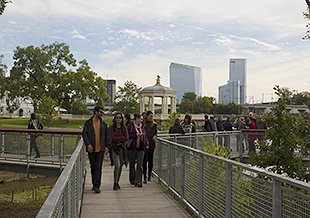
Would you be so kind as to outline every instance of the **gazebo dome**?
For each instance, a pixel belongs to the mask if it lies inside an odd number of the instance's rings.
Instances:
[[[177,92],[175,91],[169,87],[168,87],[161,85],[160,81],[160,77],[158,76],[156,80],[156,84],[153,86],[146,87],[141,90],[141,93],[155,93],[159,94],[164,93],[170,94],[169,93],[175,94]]]

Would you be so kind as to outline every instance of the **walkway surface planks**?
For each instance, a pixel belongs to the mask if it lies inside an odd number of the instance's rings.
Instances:
[[[127,168],[123,168],[120,185],[122,190],[115,191],[112,189],[113,185],[113,169],[105,159],[103,170],[101,190],[101,194],[96,194],[91,191],[92,186],[89,165],[87,168],[86,180],[82,205],[81,217],[84,218],[88,217],[93,218],[97,217],[118,218],[130,218],[143,217],[152,218],[167,217],[171,218],[178,217],[191,217],[171,196],[163,192],[162,188],[157,183],[155,178],[150,182],[143,184],[142,188],[135,187],[129,183],[128,177],[129,172]]]

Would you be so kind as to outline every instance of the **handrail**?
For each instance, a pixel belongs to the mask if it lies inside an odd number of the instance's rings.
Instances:
[[[38,133],[57,134],[61,134],[66,135],[64,134],[77,135],[81,135],[82,133],[82,129],[72,128],[46,128],[42,130],[28,129],[20,127],[0,127],[0,132],[11,132],[28,133]]]
[[[81,140],[78,145],[71,157],[66,166],[59,177],[51,192],[41,208],[37,216],[39,218],[54,217],[56,210],[59,210],[59,206],[61,207],[59,212],[61,215],[61,217],[70,217],[70,215],[74,218],[74,214],[79,216],[80,212],[83,184],[82,180],[84,180],[85,159],[84,157],[85,151],[85,147],[83,141]],[[68,202],[68,196],[65,194],[73,194],[69,190],[68,184],[69,186],[70,179],[76,180],[76,183],[72,181],[72,184],[79,184],[79,187],[75,187],[79,193],[78,205],[71,205],[72,202]],[[78,171],[79,175],[72,175],[74,172],[74,170]],[[70,208],[74,208],[73,212],[68,208],[68,204],[71,204]],[[79,164],[79,167],[76,165]]]

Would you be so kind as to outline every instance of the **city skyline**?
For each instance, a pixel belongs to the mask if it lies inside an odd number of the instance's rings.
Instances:
[[[169,63],[173,62],[202,67],[202,96],[214,96],[218,101],[218,87],[227,82],[228,74],[228,64],[230,58],[246,58],[248,65],[248,89],[247,99],[252,99],[256,102],[261,102],[264,95],[264,101],[268,101],[275,85],[300,91],[310,91],[309,69],[310,57],[310,40],[302,40],[306,30],[306,21],[302,14],[306,9],[305,1],[274,0],[272,6],[268,0],[250,2],[245,0],[228,1],[222,0],[217,1],[201,0],[191,1],[187,0],[153,1],[104,1],[92,0],[87,2],[81,1],[39,0],[17,1],[13,0],[7,7],[4,13],[0,18],[0,54],[4,55],[3,63],[7,64],[10,69],[13,64],[13,52],[17,46],[25,47],[31,45],[51,44],[56,41],[68,44],[72,52],[78,60],[87,59],[92,69],[105,79],[117,79],[117,86],[121,86],[129,79],[139,86],[144,87],[154,84],[155,75],[160,75],[164,86],[169,86]]]

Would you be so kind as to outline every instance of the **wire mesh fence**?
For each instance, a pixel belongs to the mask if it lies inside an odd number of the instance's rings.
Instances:
[[[168,187],[172,191],[201,217],[310,217],[310,184],[288,178],[240,163],[203,152],[190,146],[191,141],[199,139],[195,136],[178,138],[174,136],[166,136],[157,140],[157,149],[155,150],[154,171],[157,175]],[[185,145],[179,144],[186,141]],[[210,135],[204,137],[207,139]]]

